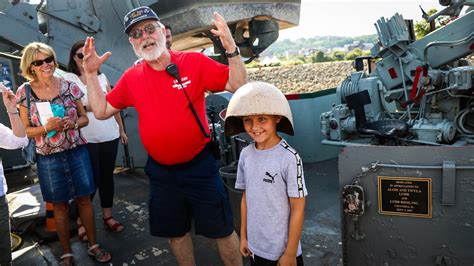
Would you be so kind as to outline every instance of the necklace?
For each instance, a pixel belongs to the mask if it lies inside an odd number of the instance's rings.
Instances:
[[[49,85],[42,83],[38,82],[37,85],[39,91],[38,91],[40,95],[37,96],[41,96],[40,99],[47,101],[52,102],[56,95],[51,95],[52,93],[52,89],[55,84],[55,80],[52,80],[49,84]]]
[[[51,90],[50,86],[54,86],[52,81],[49,85],[38,82],[37,84],[38,84],[37,86],[40,90],[51,91]]]

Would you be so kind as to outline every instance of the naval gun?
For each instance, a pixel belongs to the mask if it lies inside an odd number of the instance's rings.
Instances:
[[[448,24],[432,32],[419,40],[415,40],[413,30],[400,14],[396,14],[388,20],[382,18],[375,24],[379,39],[371,51],[371,56],[355,59],[355,71],[336,88],[336,101],[330,111],[321,113],[320,122],[323,144],[343,146],[338,157],[338,174],[340,194],[342,265],[469,265],[473,262],[474,231],[471,222],[474,218],[473,172],[474,114],[473,76],[472,55],[474,48],[474,10],[469,10],[463,15],[458,17],[463,6],[474,6],[474,1],[452,0],[445,1],[441,0],[440,4],[448,7],[431,16],[424,15],[429,23],[441,15],[452,15],[456,17]]]
[[[416,41],[413,31],[398,13],[388,20],[382,17],[375,24],[379,40],[372,49],[369,57],[356,59],[355,64],[356,70],[336,88],[337,100],[330,111],[322,113],[320,117],[321,132],[325,137],[324,144],[343,146],[365,144],[402,145],[451,145],[462,146],[474,143],[474,101],[473,88],[474,66],[466,56],[472,56],[474,48],[474,9]],[[474,1],[440,1],[446,8],[431,16],[424,15],[429,22],[441,15],[459,16],[463,6],[474,6]],[[364,59],[368,59],[370,73],[364,71]],[[375,69],[370,67],[375,62]]]

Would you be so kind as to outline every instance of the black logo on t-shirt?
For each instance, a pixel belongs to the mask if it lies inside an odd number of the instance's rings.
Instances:
[[[274,179],[276,175],[277,176],[278,174],[277,173],[272,176],[268,171],[267,173],[266,171],[265,176],[271,177],[269,178],[265,178],[264,176],[263,180],[264,182],[271,183],[275,183]]]

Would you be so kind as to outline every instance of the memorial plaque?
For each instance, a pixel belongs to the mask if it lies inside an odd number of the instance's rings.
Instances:
[[[407,216],[426,218],[432,218],[432,189],[431,178],[399,177],[378,176],[378,210],[380,214],[390,215]]]

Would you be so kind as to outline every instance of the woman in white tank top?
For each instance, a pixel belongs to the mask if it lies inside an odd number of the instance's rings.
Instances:
[[[87,93],[87,84],[82,65],[84,41],[78,41],[72,47],[70,52],[68,68],[69,73],[64,74],[64,79],[77,83],[84,94],[82,101],[87,113],[89,119],[89,123],[87,127],[81,128],[81,133],[88,142],[88,146],[96,187],[96,192],[98,188],[102,211],[104,226],[112,232],[120,232],[124,230],[124,226],[113,218],[112,213],[112,209],[114,192],[113,171],[114,170],[119,140],[123,145],[127,144],[128,139],[124,129],[120,113],[118,113],[112,118],[105,120],[100,120],[96,119],[92,112],[88,102]],[[99,81],[104,94],[110,90],[109,82],[104,74],[99,74]],[[80,219],[78,219],[78,236],[83,241],[87,240],[84,227],[82,225]],[[91,196],[91,201],[95,194],[94,192]]]

